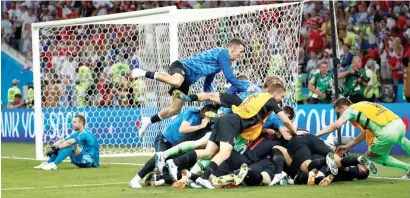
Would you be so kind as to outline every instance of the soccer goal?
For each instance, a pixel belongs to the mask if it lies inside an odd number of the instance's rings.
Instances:
[[[70,134],[72,118],[77,114],[82,114],[86,117],[87,125],[100,141],[102,156],[122,156],[151,155],[154,150],[153,145],[156,135],[168,126],[171,119],[152,125],[147,131],[144,138],[139,139],[137,135],[141,117],[153,115],[170,104],[169,86],[149,79],[130,79],[129,74],[133,68],[142,68],[147,70],[167,72],[170,62],[187,57],[199,52],[217,47],[223,47],[232,38],[242,39],[246,44],[245,55],[238,61],[232,63],[235,73],[247,75],[251,81],[260,84],[268,74],[278,75],[286,79],[286,87],[289,93],[285,101],[289,105],[296,106],[294,95],[298,61],[299,32],[301,19],[302,3],[292,3],[229,8],[178,10],[174,7],[169,7],[96,17],[33,24],[33,65],[35,97],[36,102],[35,107],[36,159],[44,159],[44,152],[53,142]],[[218,74],[214,82],[214,91],[223,92],[227,86],[222,74]],[[202,80],[191,88],[192,93],[202,92]],[[196,103],[186,103],[186,107],[200,105]]]

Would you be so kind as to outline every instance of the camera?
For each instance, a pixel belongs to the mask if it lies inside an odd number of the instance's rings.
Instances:
[[[336,96],[336,88],[334,89],[329,89],[325,92],[326,96],[326,99],[330,100],[334,101],[333,100],[337,99]],[[339,96],[340,95],[344,92],[344,87],[340,86],[338,87],[337,88],[339,92]]]
[[[367,75],[366,77],[366,74],[361,73],[357,71],[357,72],[353,75],[357,77],[357,79],[361,79],[362,81],[367,83],[368,81],[369,83],[370,79]]]
[[[366,74],[359,74],[359,78],[363,81],[367,83],[368,81],[369,83],[370,79],[367,75],[366,77]]]

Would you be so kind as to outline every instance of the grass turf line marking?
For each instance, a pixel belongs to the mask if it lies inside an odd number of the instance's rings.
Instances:
[[[408,181],[406,180],[410,181],[410,179],[395,178],[389,177],[385,177],[373,176],[369,176],[369,178],[375,179],[379,179],[394,180],[399,180]]]
[[[5,191],[20,190],[27,190],[44,189],[51,189],[60,188],[77,187],[81,187],[96,186],[100,186],[115,185],[119,185],[128,184],[128,182],[112,182],[114,183],[110,183],[94,184],[75,184],[71,185],[55,186],[37,187],[27,187],[9,188],[1,189],[1,191]]]
[[[17,157],[11,156],[1,156],[2,160],[4,157],[4,159],[8,159],[23,160],[40,161],[44,161],[42,160],[38,160],[34,158]],[[100,164],[118,165],[129,165],[138,166],[142,166],[145,164],[129,163],[123,163],[107,162],[100,162]],[[69,162],[68,160],[64,160],[63,162]]]
[[[113,185],[128,184],[128,182],[114,182],[112,183],[93,184],[75,184],[71,185],[55,186],[37,187],[25,187],[9,188],[1,189],[1,191],[5,191],[22,190],[28,190],[45,189],[49,189],[62,188],[75,187],[79,187],[98,186],[102,186]],[[405,179],[398,178],[380,177],[370,177],[368,178],[379,179],[398,180],[407,180]]]
[[[1,158],[7,159],[24,160],[41,161],[43,160],[39,160],[32,158],[18,157],[10,156],[1,156]],[[410,179],[395,178],[391,177],[385,177],[373,176],[369,176],[369,178],[376,179],[396,180],[401,180],[405,181]],[[117,163],[103,162],[99,163],[102,164],[119,165],[131,165],[138,166],[142,166],[145,164],[128,163]],[[65,160],[65,162],[68,162],[68,160]],[[26,187],[29,188],[33,188],[31,187]]]

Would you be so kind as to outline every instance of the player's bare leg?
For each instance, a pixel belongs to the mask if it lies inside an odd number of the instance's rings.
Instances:
[[[212,189],[214,188],[210,182],[209,179],[213,172],[217,170],[220,164],[222,164],[225,160],[229,158],[232,151],[233,147],[230,143],[226,142],[220,142],[220,148],[218,153],[213,157],[211,162],[208,168],[205,170],[203,175],[199,178],[196,181],[197,184],[205,188]],[[211,141],[207,144],[209,145]],[[217,145],[214,142],[215,146]]]
[[[183,106],[184,101],[181,100],[174,96],[172,96],[171,101],[171,106],[164,109],[159,112],[158,115],[157,115],[160,120],[168,118],[173,116],[179,114]],[[142,121],[141,126],[138,133],[139,138],[142,138],[144,135],[149,126],[155,122],[152,120],[152,116],[151,118],[147,117],[143,117],[141,123]]]
[[[288,153],[286,148],[285,148],[281,146],[275,146],[272,148],[275,148],[281,151],[285,158],[285,162],[287,166],[290,166],[292,162],[292,159]]]
[[[178,90],[174,90],[176,91],[173,91],[173,95],[177,97],[182,100],[189,102],[195,101],[199,102],[210,101],[216,104],[220,104],[220,93],[216,92],[206,93],[207,92],[202,92],[197,94],[187,95]]]
[[[167,74],[169,73],[156,72],[152,72],[146,71],[142,69],[137,68],[131,71],[132,78],[145,77],[151,78],[161,82],[166,83],[176,88],[180,87],[184,80],[184,76],[183,75],[178,73],[174,73],[173,75]]]
[[[232,145],[226,142],[220,142],[220,147],[219,151],[212,159],[212,161],[218,165],[218,166],[223,163],[226,159],[228,159],[232,151],[233,147]],[[216,146],[216,144],[212,142],[212,143]],[[209,157],[210,157],[210,155],[206,156]],[[209,154],[211,153],[206,153]]]

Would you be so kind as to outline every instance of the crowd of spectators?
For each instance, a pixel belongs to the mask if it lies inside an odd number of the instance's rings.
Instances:
[[[297,97],[298,103],[328,103],[336,88],[345,96],[355,101],[363,100],[389,102],[393,102],[395,90],[403,81],[404,72],[408,66],[402,63],[407,53],[410,57],[409,45],[410,41],[410,3],[387,1],[348,1],[338,2],[335,7],[337,22],[337,54],[333,54],[331,48],[333,40],[331,36],[329,4],[317,1],[304,3],[299,50],[299,85],[309,88],[309,96]],[[43,76],[43,107],[128,106],[139,106],[145,101],[144,89],[150,85],[141,80],[129,80],[128,76],[131,69],[139,66],[142,61],[137,52],[139,49],[137,25],[118,25],[102,26],[85,25],[81,26],[70,26],[41,30],[41,64]],[[95,16],[175,5],[180,9],[196,9],[218,7],[231,7],[284,2],[288,1],[134,1],[39,1],[3,2],[2,40],[27,55],[31,57],[31,23]],[[269,60],[270,54],[265,54],[266,59],[259,57],[253,61],[261,61],[261,67],[273,65]],[[337,67],[340,87],[334,87],[333,67]],[[250,29],[254,21],[249,19],[249,23],[242,24],[239,31]],[[334,65],[331,58],[340,56],[340,64]],[[254,44],[253,54],[259,50]]]
[[[354,102],[365,100],[385,102],[394,102],[397,86],[403,83],[404,72],[407,65],[403,64],[403,58],[410,55],[410,14],[409,9],[410,3],[406,2],[382,1],[345,1],[336,3],[335,9],[337,22],[338,48],[337,52],[340,58],[340,63],[337,67],[340,87],[333,87],[334,83],[326,77],[334,67],[332,60],[329,56],[333,57],[331,46],[330,11],[319,2],[309,2],[305,3],[303,14],[302,34],[306,55],[299,58],[304,74],[300,74],[303,84],[308,86],[310,92],[306,102],[311,103],[328,103],[330,95],[332,89],[339,89],[343,96],[348,97]],[[329,70],[319,71],[322,64]],[[318,72],[323,75],[313,75]]]

